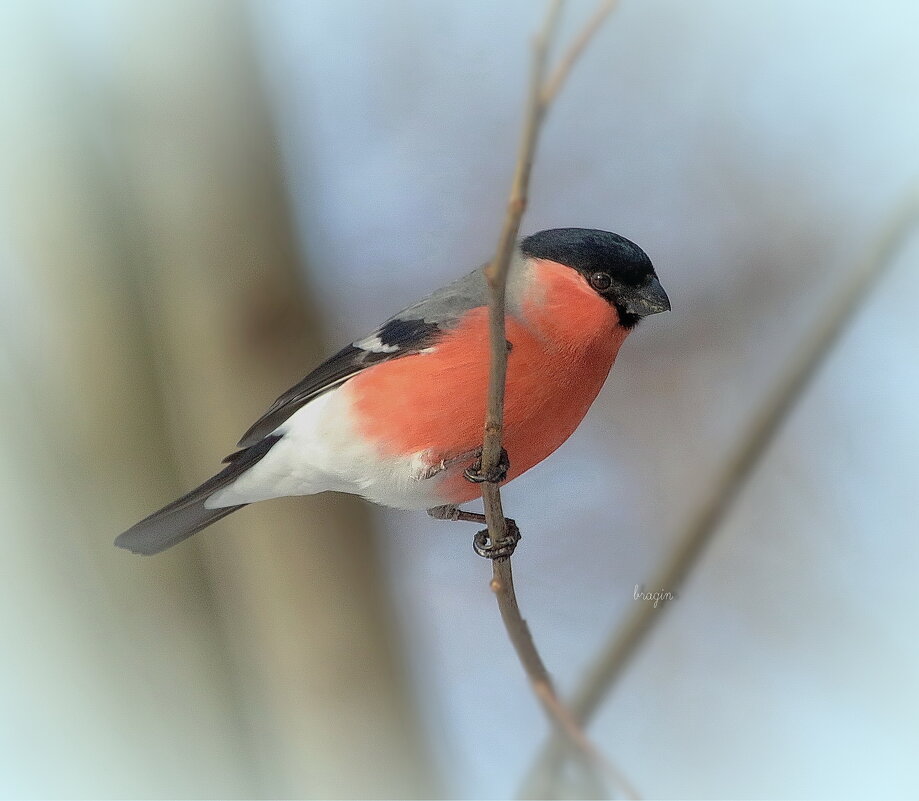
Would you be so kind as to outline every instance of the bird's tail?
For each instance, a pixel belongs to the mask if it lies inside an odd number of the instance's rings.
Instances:
[[[184,540],[220,519],[241,508],[246,504],[211,509],[205,507],[206,500],[215,492],[232,483],[261,459],[278,440],[278,436],[268,436],[254,445],[228,457],[229,464],[225,469],[182,497],[142,520],[117,537],[114,544],[138,554],[151,555],[161,552]]]

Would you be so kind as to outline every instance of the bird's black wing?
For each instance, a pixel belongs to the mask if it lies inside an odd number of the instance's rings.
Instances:
[[[253,446],[237,453],[227,467],[198,487],[177,500],[145,518],[117,537],[114,544],[138,554],[151,555],[159,553],[175,545],[229,514],[241,508],[246,504],[214,508],[207,508],[206,501],[213,493],[231,484],[263,458],[280,438],[268,436]]]
[[[379,363],[419,352],[435,343],[440,331],[439,325],[419,319],[401,319],[397,317],[388,321],[375,333],[344,348],[321,364],[296,385],[280,396],[262,416],[251,426],[238,443],[239,448],[248,448],[272,433],[297,410],[319,395],[339,385],[362,370]]]
[[[485,304],[487,289],[481,267],[409,307],[388,320],[370,335],[349,345],[321,364],[300,382],[278,398],[262,416],[244,435],[238,444],[242,448],[250,447],[269,435],[300,408],[317,396],[339,385],[361,371],[376,364],[420,352],[434,345],[443,331],[453,327],[467,310]]]

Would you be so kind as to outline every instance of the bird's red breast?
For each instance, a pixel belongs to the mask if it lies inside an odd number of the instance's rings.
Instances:
[[[591,289],[584,278],[572,268],[547,260],[531,260],[519,313],[506,315],[507,340],[513,345],[508,357],[504,443],[511,463],[508,479],[515,478],[550,455],[573,433],[602,387],[628,331],[619,325],[615,308]],[[487,307],[470,309],[458,326],[446,332],[431,351],[386,362],[353,377],[343,388],[349,397],[359,433],[378,448],[382,456],[401,457],[422,453],[430,465],[473,450],[482,443],[490,359]],[[438,487],[444,503],[461,504],[480,496],[480,488],[463,479],[463,465],[452,471]]]

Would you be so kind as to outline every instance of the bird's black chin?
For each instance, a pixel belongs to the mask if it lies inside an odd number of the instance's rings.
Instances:
[[[631,330],[635,328],[641,320],[642,316],[628,311],[617,302],[616,307],[619,319],[619,324],[627,330]]]

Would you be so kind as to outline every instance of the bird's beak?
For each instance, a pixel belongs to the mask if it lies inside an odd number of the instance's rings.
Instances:
[[[638,288],[629,290],[623,294],[623,301],[625,309],[630,313],[643,317],[671,310],[670,300],[656,276],[652,276],[647,282]]]

